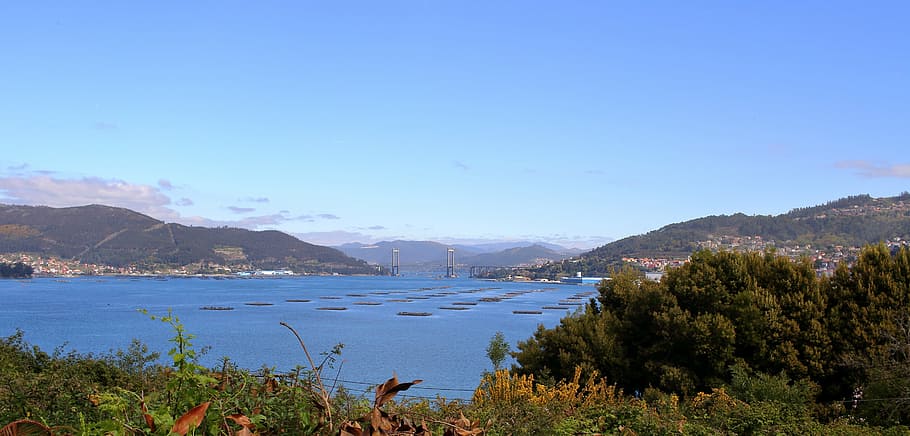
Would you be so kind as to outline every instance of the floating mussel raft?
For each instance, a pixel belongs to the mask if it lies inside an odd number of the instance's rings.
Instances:
[[[311,300],[307,299],[287,299],[286,302],[298,303],[302,303],[311,302]]]
[[[317,310],[334,311],[344,311],[349,309],[346,307],[318,307]]]
[[[540,314],[544,313],[542,311],[534,310],[513,310],[512,313],[515,314]]]
[[[274,303],[264,302],[248,302],[243,304],[253,306],[272,306],[273,304]]]
[[[224,306],[204,306],[199,308],[201,309],[199,310],[220,311],[227,311],[234,310],[234,307]]]
[[[432,314],[433,313],[427,312],[413,312],[403,311],[396,314],[399,316],[431,316]]]

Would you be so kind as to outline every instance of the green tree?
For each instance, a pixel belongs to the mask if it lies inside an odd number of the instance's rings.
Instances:
[[[30,278],[33,273],[33,268],[29,265],[19,262],[11,264],[7,263],[0,263],[0,277],[5,278]]]
[[[486,354],[493,366],[494,371],[498,370],[507,356],[510,350],[510,346],[506,341],[503,332],[497,331],[491,339],[486,349]]]
[[[628,268],[612,273],[612,279],[601,285],[599,297],[582,312],[564,319],[553,329],[539,329],[531,339],[520,343],[516,358],[521,367],[518,371],[566,379],[575,366],[598,371],[628,390],[642,390],[650,386],[686,394],[721,386],[730,381],[729,367],[739,363],[751,370],[772,374],[783,373],[792,378],[817,380],[827,374],[835,358],[825,326],[827,295],[823,293],[811,263],[807,261],[794,262],[773,253],[744,253],[700,251],[692,254],[689,264],[668,271],[660,283],[647,280],[637,271]]]

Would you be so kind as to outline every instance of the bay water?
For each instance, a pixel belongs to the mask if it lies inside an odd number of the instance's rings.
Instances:
[[[161,361],[167,363],[172,328],[139,312],[142,308],[155,315],[166,315],[170,309],[193,335],[195,348],[210,347],[200,362],[207,367],[219,367],[222,355],[253,371],[265,366],[283,372],[308,362],[295,336],[278,322],[286,322],[297,330],[317,364],[336,343],[344,344],[341,354],[324,376],[339,382],[355,393],[382,382],[396,373],[401,381],[425,380],[407,393],[413,396],[469,399],[484,372],[493,369],[485,351],[493,335],[500,330],[514,351],[518,341],[529,339],[539,325],[551,328],[595,293],[594,287],[541,283],[480,281],[468,278],[309,276],[259,279],[89,277],[58,279],[0,280],[0,335],[6,337],[21,328],[27,341],[49,352],[58,347],[83,353],[100,353],[127,348],[134,337],[163,355]]]

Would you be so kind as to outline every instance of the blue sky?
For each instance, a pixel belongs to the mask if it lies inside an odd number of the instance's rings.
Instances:
[[[892,197],[910,187],[910,2],[767,1],[605,2],[596,1],[320,2],[140,2],[0,2],[0,202],[65,206],[98,203],[127,207],[170,222],[282,230],[319,244],[396,239],[452,241],[536,240],[587,248],[677,222],[712,214],[774,214],[855,194]]]

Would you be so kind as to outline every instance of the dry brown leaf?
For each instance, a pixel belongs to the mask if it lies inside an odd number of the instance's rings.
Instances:
[[[210,402],[205,402],[190,410],[176,421],[170,432],[175,433],[185,436],[191,427],[198,427],[201,423],[204,417],[206,411],[210,404]]]
[[[444,436],[479,436],[484,434],[485,430],[479,427],[479,423],[476,421],[473,422],[468,419],[460,411],[460,417],[449,422],[452,426],[444,431]]]
[[[362,428],[359,423],[352,421],[346,421],[340,426],[339,436],[363,436]]]
[[[246,428],[252,428],[252,423],[250,418],[245,415],[241,414],[233,414],[226,417],[232,420],[237,424],[242,426]]]
[[[272,378],[269,378],[265,383],[265,391],[268,393],[272,393],[278,389],[278,381]]]
[[[406,390],[412,386],[421,383],[423,380],[416,380],[406,383],[399,383],[396,375],[393,374],[393,377],[388,380],[383,384],[377,387],[374,407],[379,408],[386,402],[393,398],[398,392]]]
[[[425,421],[422,421],[420,426],[419,426],[415,429],[414,436],[433,436],[432,432],[429,429]]]
[[[11,422],[1,429],[0,430],[0,436],[50,436],[53,434],[50,428],[38,422],[30,420],[24,419]]]
[[[144,419],[147,425],[152,432],[156,432],[156,428],[153,417],[148,412],[146,404],[144,400],[140,402],[141,410],[143,414]]]

